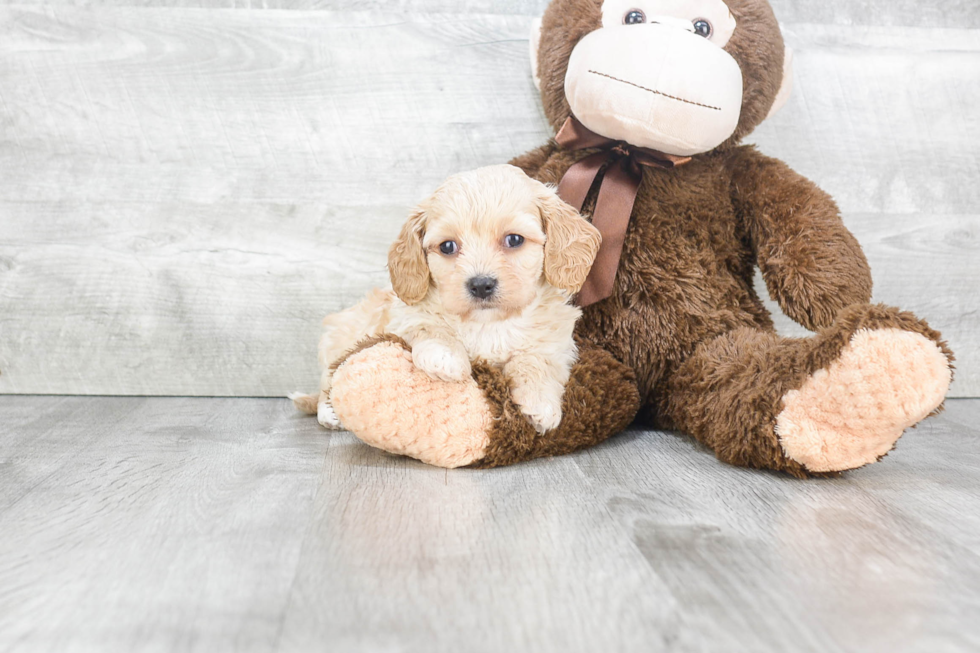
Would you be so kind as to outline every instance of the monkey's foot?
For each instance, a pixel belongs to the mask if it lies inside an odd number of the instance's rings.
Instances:
[[[599,443],[628,426],[639,408],[639,396],[633,372],[605,351],[587,342],[579,342],[579,357],[564,392],[560,425],[544,434],[538,434],[512,398],[512,386],[501,370],[478,360],[473,366],[472,377],[460,382],[437,381],[415,367],[407,343],[390,336],[365,342],[338,367],[333,377],[331,403],[340,421],[365,443],[392,453],[406,455],[436,466],[450,468],[470,465],[484,468],[512,464],[540,457],[569,453]]]
[[[813,373],[799,389],[788,392],[782,397],[783,407],[776,420],[776,431],[785,454],[813,472],[832,472],[852,469],[874,462],[889,452],[906,428],[913,426],[940,407],[951,382],[952,373],[948,358],[934,341],[920,334],[895,328],[858,330],[830,365]]]

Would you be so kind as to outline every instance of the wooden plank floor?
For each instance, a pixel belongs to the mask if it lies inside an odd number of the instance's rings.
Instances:
[[[886,461],[838,479],[805,481],[724,466],[685,437],[667,433],[631,431],[582,454],[494,470],[441,470],[372,450],[347,434],[327,435],[283,400],[240,399],[6,397],[0,397],[0,651],[466,651],[887,652],[980,651],[980,400],[951,400],[947,412],[906,435]]]

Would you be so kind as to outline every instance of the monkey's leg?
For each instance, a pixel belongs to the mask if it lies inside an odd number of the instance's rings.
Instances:
[[[414,367],[410,350],[400,341],[389,339],[367,344],[350,355],[337,369],[333,379],[332,404],[342,423],[366,443],[389,452],[410,456],[432,465],[451,468],[463,466],[494,467],[543,456],[563,454],[597,444],[629,425],[640,405],[633,373],[602,349],[580,342],[580,356],[564,393],[562,425],[539,436],[510,397],[510,384],[500,371],[478,362],[473,367],[473,378],[459,384],[436,381]]]
[[[903,432],[940,408],[951,381],[952,355],[938,333],[911,314],[883,306],[855,305],[841,312],[834,324],[808,339],[790,339],[751,329],[739,329],[702,344],[671,376],[665,396],[661,400],[662,411],[680,428],[711,448],[721,460],[738,465],[785,471],[797,476],[843,471],[874,462],[889,452]]]

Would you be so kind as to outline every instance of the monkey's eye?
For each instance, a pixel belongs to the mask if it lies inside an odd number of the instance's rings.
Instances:
[[[632,25],[645,23],[646,19],[644,12],[638,9],[631,9],[624,15],[623,22],[624,25]]]
[[[696,34],[705,38],[710,38],[713,32],[713,28],[710,22],[705,19],[696,19],[693,23]]]
[[[517,248],[524,244],[525,240],[523,236],[516,234],[510,234],[505,237],[504,242],[506,247],[511,248]]]
[[[440,252],[444,255],[449,256],[455,255],[459,250],[458,244],[455,241],[449,240],[440,244],[439,247]]]

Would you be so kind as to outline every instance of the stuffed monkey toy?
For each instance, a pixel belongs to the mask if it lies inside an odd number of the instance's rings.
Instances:
[[[789,60],[777,22],[767,0],[552,0],[532,41],[535,77],[555,140],[512,161],[535,179],[558,186],[560,196],[588,216],[603,235],[602,248],[577,302],[585,308],[577,329],[581,355],[564,394],[562,425],[539,436],[510,401],[508,381],[499,370],[477,363],[471,381],[452,384],[433,380],[412,367],[410,353],[395,340],[366,342],[339,364],[334,380],[333,405],[342,422],[367,444],[444,467],[501,465],[592,446],[626,427],[637,416],[653,427],[684,431],[714,451],[719,459],[735,465],[778,470],[800,477],[852,470],[883,458],[906,430],[940,408],[951,381],[953,356],[939,334],[911,313],[870,303],[872,282],[867,261],[831,198],[787,165],[739,142],[787,98],[791,76]],[[816,334],[804,339],[779,337],[752,284],[756,265],[783,312]]]

